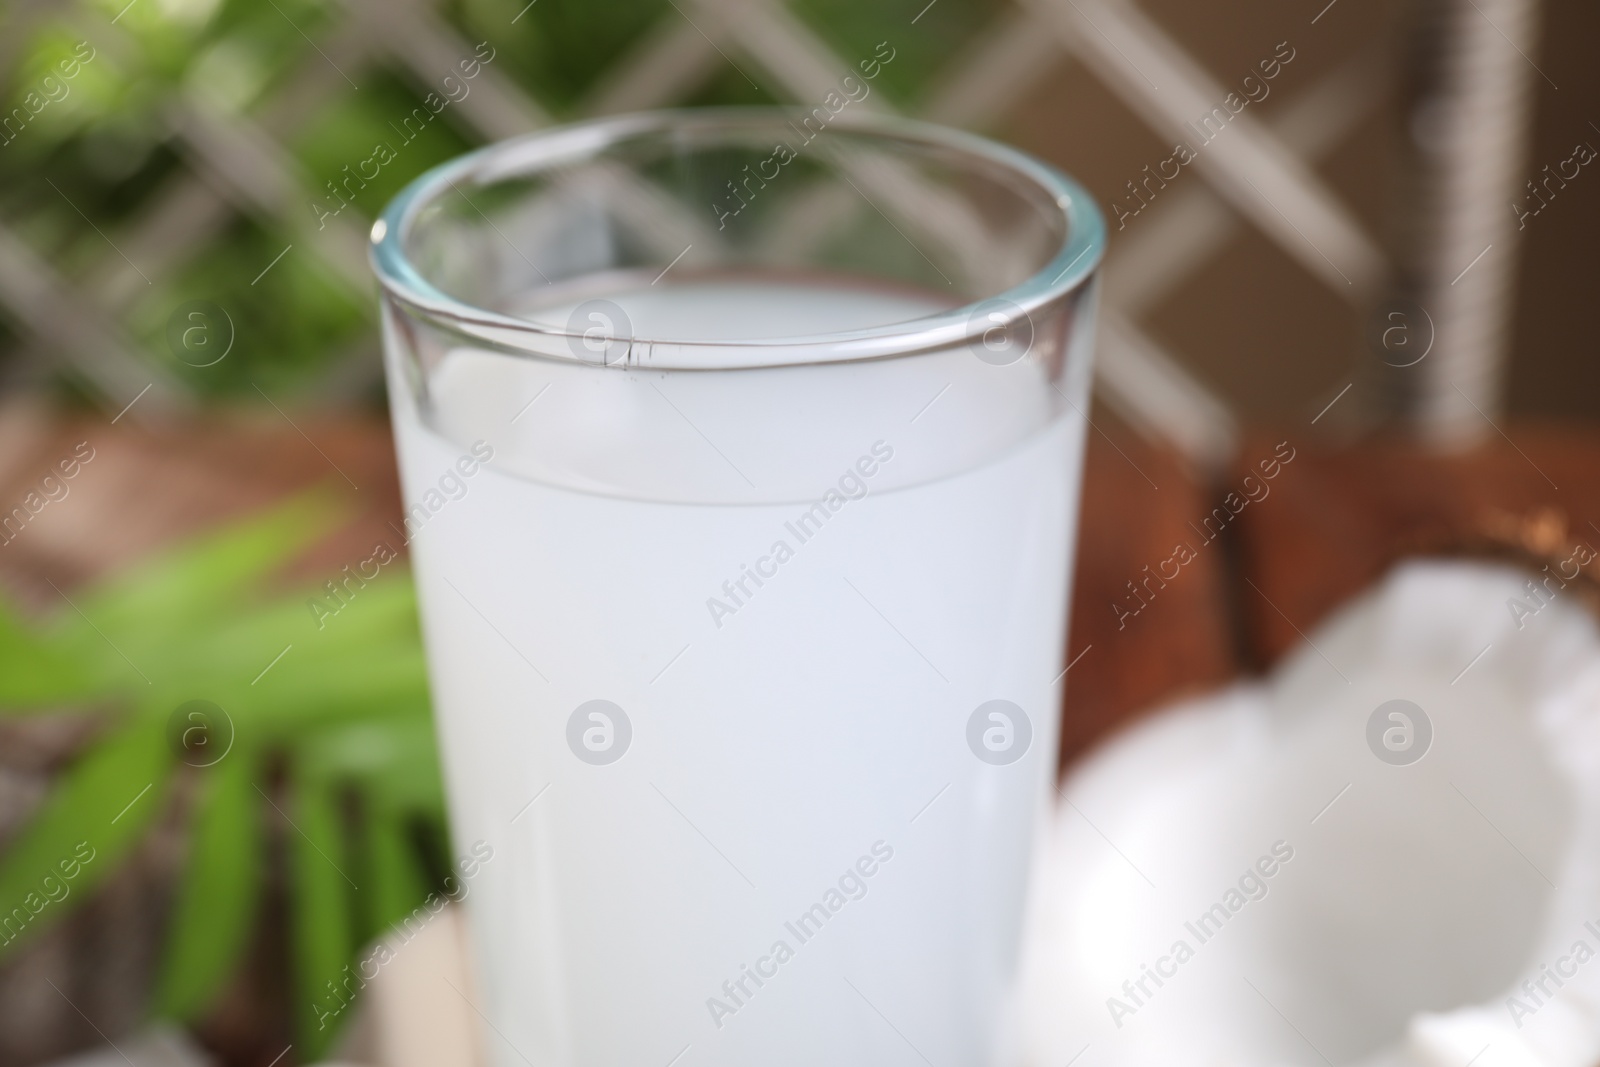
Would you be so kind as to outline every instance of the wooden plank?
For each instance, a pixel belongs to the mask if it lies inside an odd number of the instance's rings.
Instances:
[[[1494,434],[1489,444],[1466,453],[1442,454],[1402,440],[1377,441],[1329,454],[1304,449],[1275,483],[1274,495],[1239,516],[1244,574],[1260,588],[1259,595],[1246,585],[1239,599],[1251,650],[1260,663],[1270,663],[1300,642],[1295,627],[1308,633],[1335,608],[1379,579],[1397,560],[1461,541],[1497,513],[1526,519],[1547,508],[1565,521],[1564,540],[1600,548],[1600,434],[1569,428],[1504,426],[1509,438]],[[1261,452],[1261,446],[1250,446],[1245,455]]]
[[[1072,602],[1068,662],[1083,654],[1067,675],[1061,745],[1063,766],[1119,727],[1161,702],[1224,683],[1237,670],[1224,594],[1226,567],[1220,544],[1202,545],[1189,525],[1206,512],[1207,493],[1178,454],[1145,443],[1097,411],[1094,422],[1107,434],[1092,429],[1087,453],[1080,538]],[[1195,559],[1178,567],[1177,578],[1161,581],[1159,572],[1181,542],[1195,546]]]

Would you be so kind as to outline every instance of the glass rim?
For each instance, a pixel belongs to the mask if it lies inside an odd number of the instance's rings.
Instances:
[[[1025,279],[1000,292],[908,320],[836,332],[742,340],[625,338],[653,353],[643,365],[656,369],[739,369],[891,358],[972,343],[994,326],[987,313],[1001,306],[1032,320],[1033,314],[1086,284],[1104,257],[1107,234],[1103,215],[1087,190],[1060,170],[1016,148],[948,126],[877,112],[835,116],[829,126],[938,148],[997,166],[1033,185],[1060,211],[1066,237],[1052,259]],[[597,158],[610,146],[631,137],[680,130],[733,130],[765,121],[788,122],[807,112],[789,107],[721,107],[654,110],[578,121],[498,141],[437,165],[409,182],[385,207],[370,229],[369,261],[384,293],[428,321],[472,335],[515,354],[584,362],[560,353],[583,333],[475,306],[444,293],[415,267],[403,248],[420,211],[448,192],[460,192],[461,182],[494,181]],[[762,357],[747,364],[725,362],[733,350],[759,351]]]

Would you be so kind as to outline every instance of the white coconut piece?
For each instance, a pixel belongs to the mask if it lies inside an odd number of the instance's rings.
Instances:
[[[1073,770],[1038,874],[1021,1000],[1027,1062],[1042,1067],[1136,1064],[1365,1065],[1369,1067],[1592,1067],[1600,1054],[1600,636],[1582,606],[1566,591],[1541,604],[1529,596],[1520,570],[1454,562],[1407,563],[1317,631],[1268,678],[1162,710],[1113,739]]]

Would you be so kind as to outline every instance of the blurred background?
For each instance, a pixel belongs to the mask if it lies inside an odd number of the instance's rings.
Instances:
[[[863,105],[966,127],[1023,147],[1083,180],[1104,206],[1110,230],[1062,756],[1066,761],[1155,701],[1265,668],[1333,608],[1409,553],[1451,551],[1493,532],[1529,551],[1600,537],[1600,372],[1590,324],[1600,232],[1600,71],[1590,55],[1600,11],[1580,0],[1243,0],[1203,6],[1164,0],[589,0],[8,0],[0,10],[0,1067],[46,1062],[113,1041],[156,1062],[312,1063],[356,1039],[339,987],[361,948],[446,890],[449,859],[408,575],[376,549],[403,550],[365,235],[385,201],[426,168],[483,143],[587,116],[666,106],[786,104],[810,110],[862,58],[893,52]],[[1279,447],[1294,454],[1268,500],[1253,501],[1183,582],[1134,600],[1133,584]]]

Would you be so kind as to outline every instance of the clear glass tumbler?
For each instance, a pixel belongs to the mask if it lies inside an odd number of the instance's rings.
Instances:
[[[1045,164],[979,137],[901,119],[819,111],[670,111],[594,121],[498,144],[428,172],[391,203],[373,233],[395,433],[455,841],[489,846],[467,902],[487,1056],[497,1067],[782,1064],[864,1067],[926,1059],[945,1067],[1005,1062],[1030,854],[1052,789],[1103,220],[1084,190]]]

